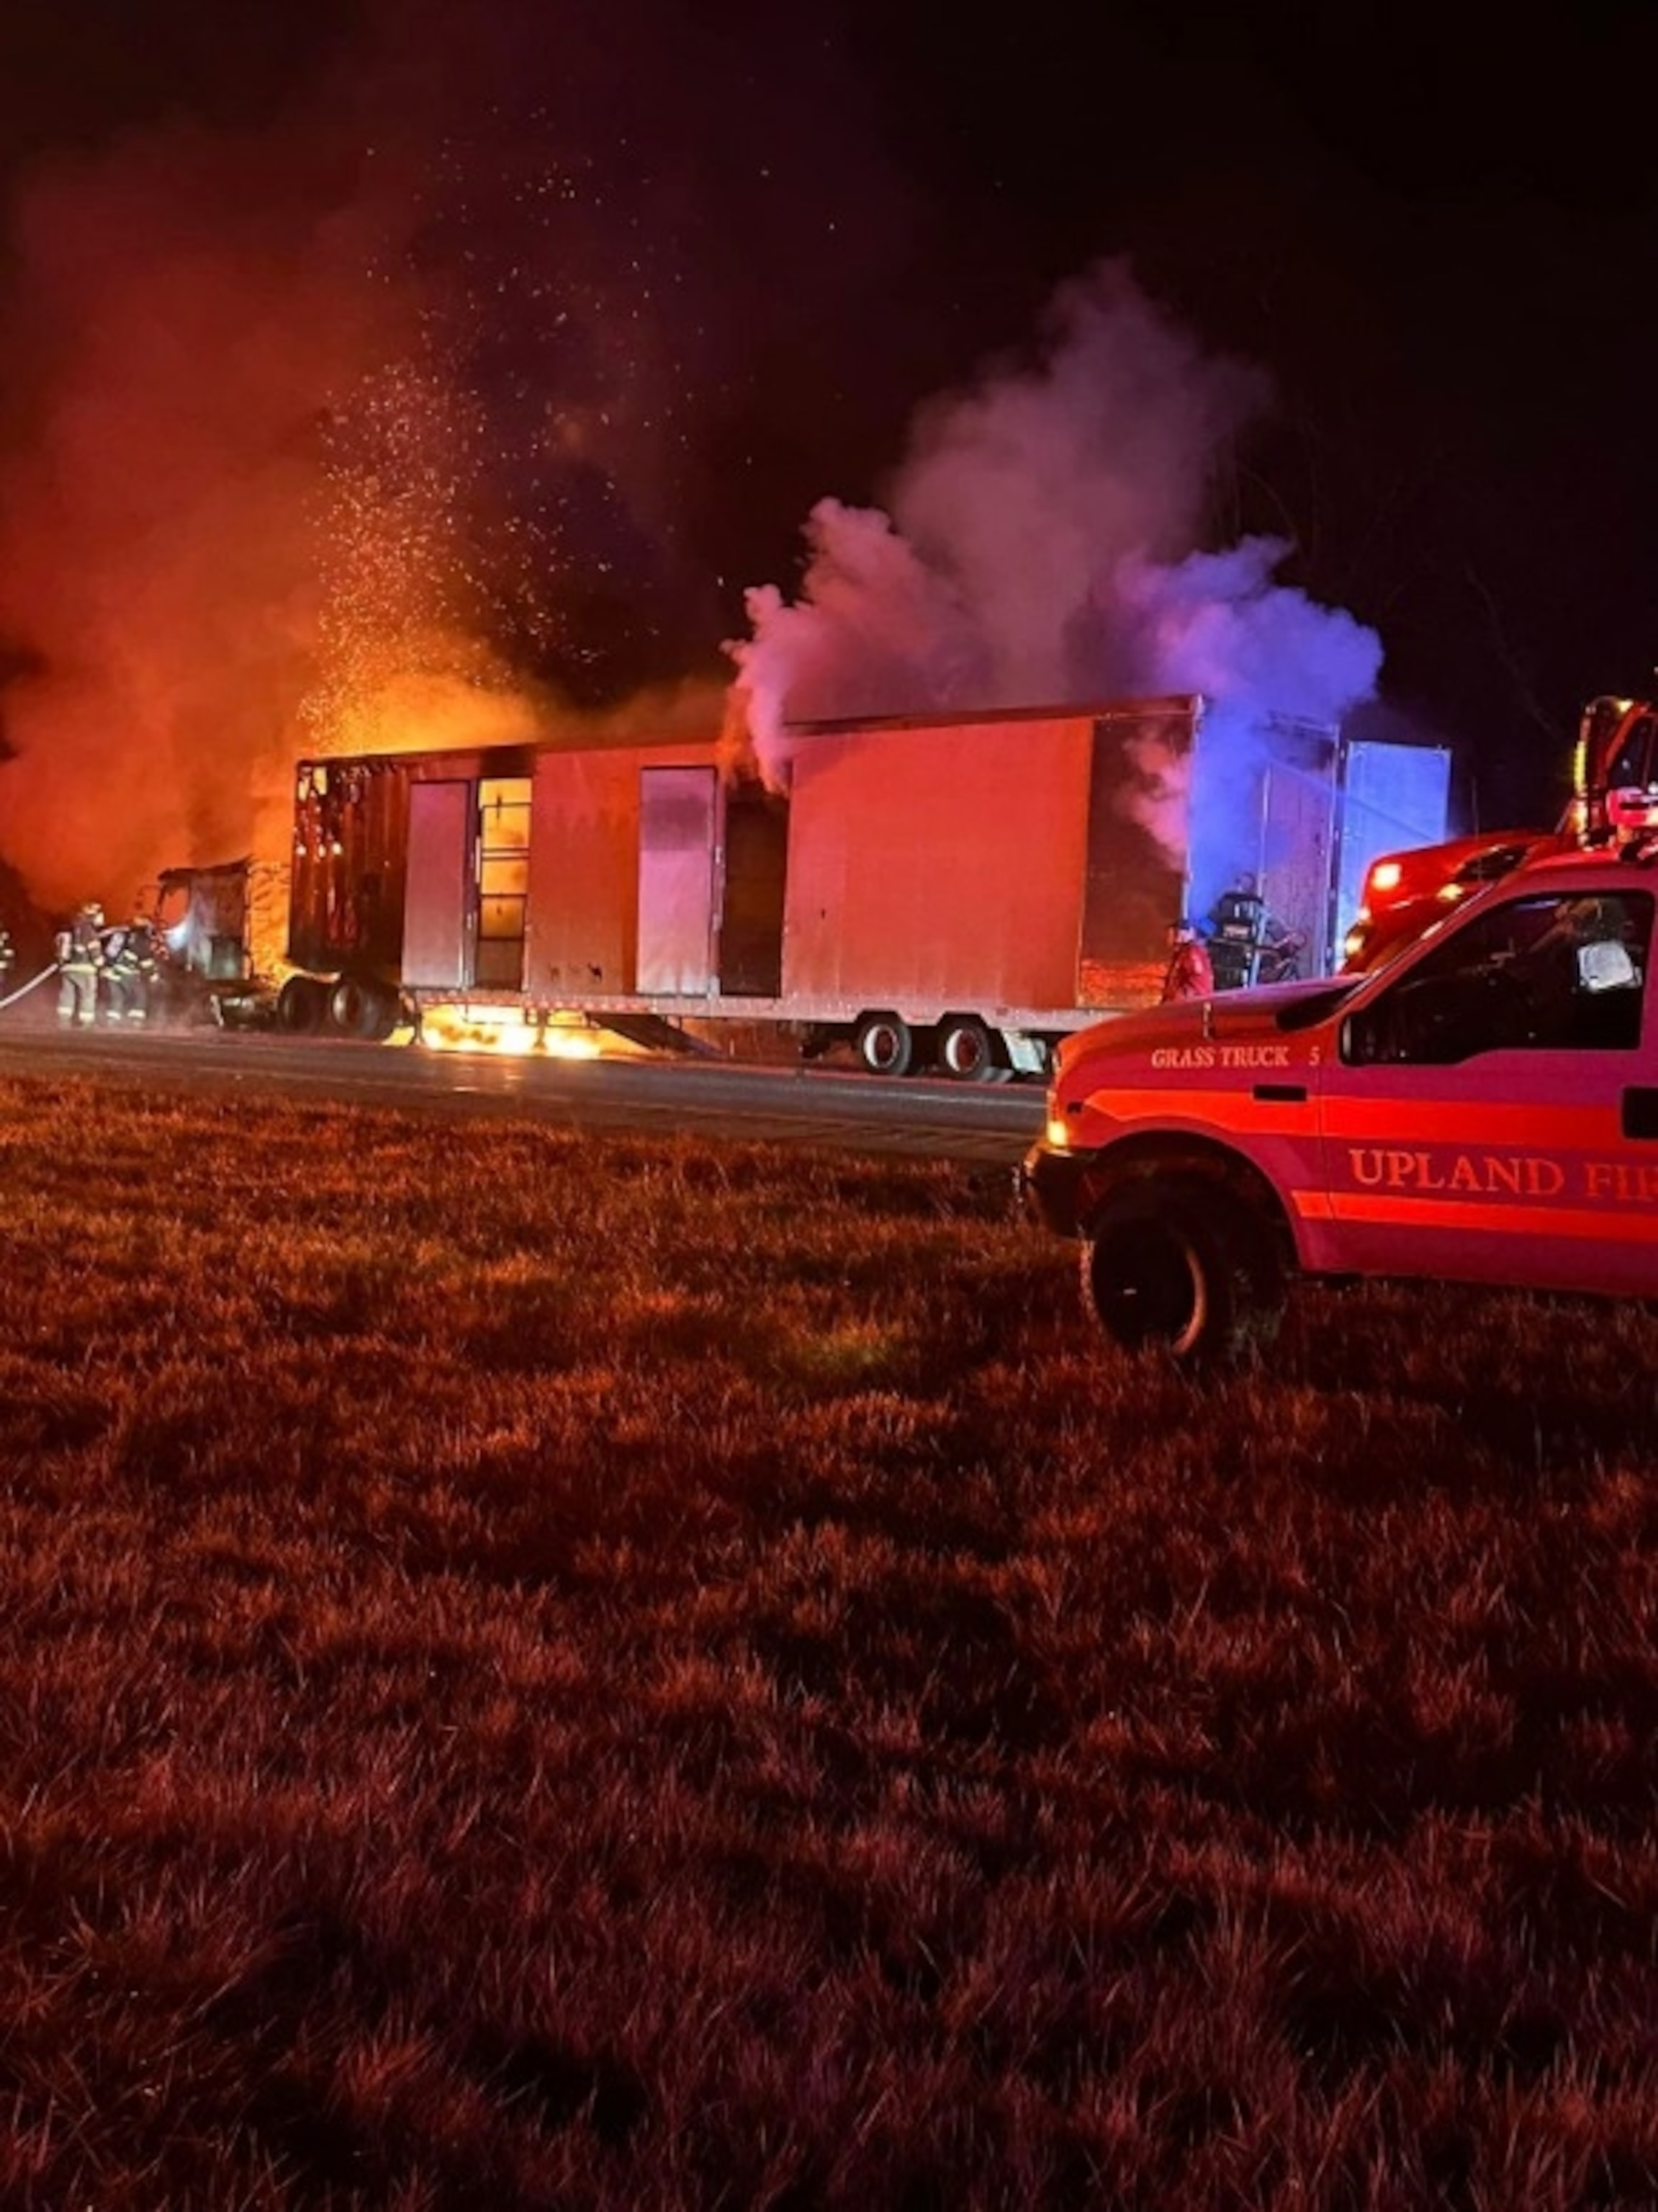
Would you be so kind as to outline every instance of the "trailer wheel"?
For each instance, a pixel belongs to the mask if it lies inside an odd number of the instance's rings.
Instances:
[[[896,1078],[908,1074],[914,1061],[914,1044],[912,1031],[901,1018],[894,1014],[873,1013],[865,1015],[859,1022],[854,1036],[854,1050],[865,1070],[872,1074]]]
[[[1081,1259],[1084,1303],[1103,1332],[1130,1352],[1158,1348],[1194,1370],[1230,1358],[1251,1343],[1264,1346],[1275,1333],[1282,1310],[1284,1286],[1264,1224],[1227,1191],[1193,1178],[1169,1177],[1138,1180],[1108,1194],[1091,1218]]]
[[[398,1012],[398,994],[371,981],[346,975],[335,987],[329,1001],[329,1015],[334,1027],[345,1035],[371,1042],[385,1042],[396,1026]]]
[[[277,996],[276,1011],[276,1026],[292,1035],[313,1035],[320,1030],[328,1016],[330,999],[329,987],[319,978],[297,974],[285,980]]]
[[[938,1055],[939,1065],[952,1079],[965,1082],[984,1082],[993,1072],[997,1063],[995,1047],[988,1026],[977,1017],[950,1017],[939,1026]]]

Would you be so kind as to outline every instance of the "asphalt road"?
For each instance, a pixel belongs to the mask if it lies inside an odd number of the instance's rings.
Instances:
[[[740,1065],[723,1060],[528,1058],[203,1029],[134,1033],[100,1029],[66,1034],[19,1009],[0,1013],[0,1074],[77,1078],[191,1093],[282,1097],[452,1115],[508,1114],[586,1130],[688,1135],[1012,1164],[1040,1130],[1044,1104],[1042,1085],[1031,1083],[969,1085],[919,1077],[894,1081],[829,1068]]]

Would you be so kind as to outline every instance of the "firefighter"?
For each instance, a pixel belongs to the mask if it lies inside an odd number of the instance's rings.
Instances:
[[[104,1018],[114,1025],[123,1023],[127,1000],[128,972],[125,961],[126,929],[123,924],[105,927],[100,933],[101,997]]]
[[[146,915],[137,911],[130,921],[104,933],[103,945],[109,1000],[106,1018],[114,1022],[143,1023],[149,1018],[157,966],[154,927]]]
[[[135,914],[129,934],[129,955],[133,964],[134,976],[128,1011],[130,1020],[147,1021],[155,1009],[159,969],[157,935],[153,921],[140,911]]]
[[[61,1025],[91,1025],[96,1019],[99,979],[104,966],[102,939],[104,915],[100,903],[88,900],[78,908],[70,922],[57,933],[55,946],[60,978],[58,1017]]]
[[[1243,873],[1220,896],[1211,913],[1210,926],[1213,949],[1212,963],[1217,987],[1222,989],[1243,988],[1254,983],[1266,909],[1254,874]]]
[[[1288,927],[1268,908],[1254,873],[1244,872],[1220,896],[1212,912],[1210,926],[1214,946],[1213,965],[1218,988],[1227,989],[1292,980],[1299,975],[1300,957],[1307,942],[1303,933]]]
[[[14,963],[15,956],[8,932],[3,924],[0,924],[0,990],[3,989],[6,979]]]
[[[1171,924],[1169,933],[1170,955],[1161,990],[1163,1002],[1208,997],[1214,994],[1215,981],[1209,951],[1191,921],[1181,920]]]

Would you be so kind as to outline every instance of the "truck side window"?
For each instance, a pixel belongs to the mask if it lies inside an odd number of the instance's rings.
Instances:
[[[1450,1065],[1497,1049],[1592,1051],[1633,1049],[1638,1045],[1653,922],[1654,897],[1644,891],[1585,894],[1559,890],[1517,897],[1485,912],[1433,950],[1345,1025],[1342,1056],[1351,1063]]]

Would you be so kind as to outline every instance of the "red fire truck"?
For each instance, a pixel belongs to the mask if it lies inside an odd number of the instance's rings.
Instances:
[[[1505,829],[1378,855],[1365,871],[1358,909],[1342,945],[1345,972],[1367,970],[1473,891],[1545,852],[1619,843],[1658,825],[1658,709],[1651,702],[1603,696],[1590,702],[1583,714],[1574,755],[1572,799],[1552,830]]]
[[[1048,1228],[1080,1241],[1085,1297],[1103,1329],[1125,1346],[1157,1346],[1196,1364],[1272,1332],[1292,1277],[1418,1277],[1643,1297],[1658,1297],[1658,1014],[1651,981],[1658,839],[1545,854],[1472,894],[1376,970],[1133,1013],[1072,1036],[1060,1047],[1043,1134],[1022,1170],[1029,1205]]]

